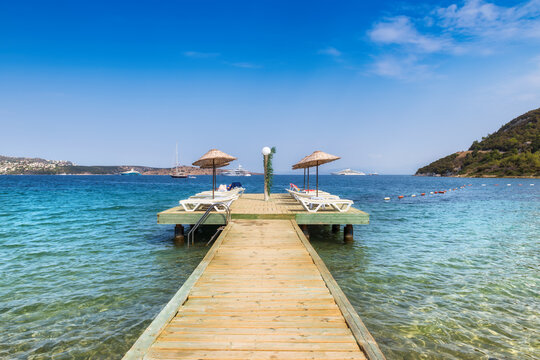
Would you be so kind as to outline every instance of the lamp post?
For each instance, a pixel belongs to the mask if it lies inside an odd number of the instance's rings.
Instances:
[[[268,201],[269,199],[268,186],[267,182],[268,176],[267,170],[268,164],[268,157],[272,150],[268,147],[263,147],[262,149],[262,153],[264,157],[264,201]]]

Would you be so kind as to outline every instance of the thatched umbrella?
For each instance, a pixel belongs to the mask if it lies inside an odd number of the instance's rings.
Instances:
[[[214,198],[214,193],[216,181],[216,168],[227,166],[232,161],[238,159],[219,150],[215,149],[211,149],[198,160],[191,165],[198,166],[201,168],[213,168],[212,176],[213,174],[212,189],[212,198]]]
[[[293,166],[293,168],[309,168],[315,166],[316,168],[316,187],[317,191],[316,196],[318,196],[318,166],[327,163],[340,159],[340,157],[336,156],[320,151],[315,151],[310,155],[306,157],[298,163]]]

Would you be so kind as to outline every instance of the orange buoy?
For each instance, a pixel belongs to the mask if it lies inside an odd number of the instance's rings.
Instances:
[[[421,196],[425,196],[425,193],[421,193]]]
[[[405,198],[403,197],[405,196],[401,195],[397,197],[399,198],[397,199],[400,199]]]

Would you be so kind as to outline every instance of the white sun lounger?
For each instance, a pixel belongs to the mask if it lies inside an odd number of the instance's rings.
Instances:
[[[316,193],[314,192],[310,192],[308,193],[304,192],[300,192],[293,190],[289,189],[285,189],[295,198],[299,198],[297,197],[304,198],[309,198],[316,197]],[[319,191],[319,193],[318,197],[324,198],[335,199],[339,199],[339,196],[333,195],[327,192],[321,191]]]
[[[340,212],[347,212],[350,208],[354,202],[351,200],[344,199],[318,198],[307,198],[297,197],[297,200],[300,201],[304,208],[309,212],[314,213],[318,211],[318,210],[327,206],[333,207],[335,209]]]
[[[232,197],[240,197],[241,194],[235,193],[216,192],[214,193],[214,197],[217,201],[217,199],[224,199]],[[204,191],[206,192],[197,193],[189,198],[198,199],[203,199],[208,198],[212,199],[213,196],[211,191],[209,192]]]
[[[179,201],[180,205],[188,212],[192,212],[213,206],[219,212],[225,212],[226,208],[222,206],[219,206],[219,204],[223,204],[230,208],[231,203],[239,197],[235,196],[230,196],[228,197],[219,197],[214,199],[206,197],[198,198],[191,198]]]
[[[228,191],[214,191],[214,196],[227,197],[236,195],[241,196],[245,190],[245,189],[240,187],[239,189],[238,187]],[[212,192],[211,190],[209,191],[205,191],[198,193],[192,197],[199,197],[212,196]]]

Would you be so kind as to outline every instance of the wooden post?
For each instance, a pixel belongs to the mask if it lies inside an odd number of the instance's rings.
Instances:
[[[175,244],[180,245],[184,244],[185,237],[184,236],[184,226],[180,224],[177,224],[175,227],[175,233],[174,240]]]
[[[344,228],[344,241],[347,242],[352,242],[354,241],[353,234],[353,227],[351,224],[347,224]]]
[[[310,236],[309,237],[308,226],[305,224],[301,225],[300,226],[300,227],[306,238],[309,240]]]
[[[332,227],[332,233],[338,233],[340,230],[340,225],[338,224],[333,224]]]

